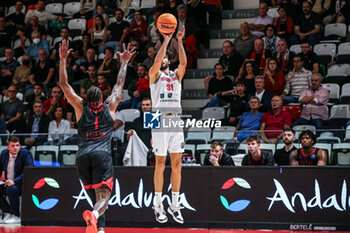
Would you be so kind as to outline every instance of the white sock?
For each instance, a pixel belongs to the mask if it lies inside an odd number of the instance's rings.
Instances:
[[[94,210],[92,212],[96,217],[96,219],[98,219],[100,215],[99,215],[98,211]]]
[[[100,230],[100,231],[97,232],[99,233],[105,233],[105,231],[104,230]]]
[[[161,199],[162,197],[162,192],[155,192],[155,204],[156,206],[160,206],[162,203]]]
[[[179,203],[178,205],[179,193],[180,192],[172,192],[172,206],[174,207],[178,207]]]

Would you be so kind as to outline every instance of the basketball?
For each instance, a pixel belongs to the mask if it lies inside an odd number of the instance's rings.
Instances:
[[[170,34],[174,32],[177,26],[177,20],[174,15],[173,15],[169,13],[165,13],[161,15],[160,15],[157,20],[157,27],[160,32],[166,34]]]

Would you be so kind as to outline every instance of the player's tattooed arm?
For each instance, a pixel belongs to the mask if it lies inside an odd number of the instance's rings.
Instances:
[[[290,155],[289,159],[290,161],[290,165],[297,166],[299,165],[297,159],[297,150],[295,150],[291,152]]]
[[[131,48],[130,44],[129,43],[126,50],[124,43],[123,46],[123,53],[117,52],[117,57],[118,55],[121,61],[121,66],[119,72],[118,71],[117,81],[114,87],[113,87],[111,95],[105,101],[109,106],[110,111],[114,113],[121,99],[122,90],[124,85],[125,79],[127,72],[127,65],[131,58],[135,53],[135,47]]]

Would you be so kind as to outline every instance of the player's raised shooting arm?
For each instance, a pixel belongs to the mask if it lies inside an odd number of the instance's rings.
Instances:
[[[163,35],[164,39],[164,40],[156,56],[153,64],[149,71],[149,74],[150,84],[153,84],[158,79],[159,75],[159,71],[161,67],[163,59],[164,59],[168,45],[172,37],[173,33],[169,34],[169,35],[161,33]]]
[[[179,77],[179,82],[181,82],[185,74],[186,70],[187,63],[187,59],[185,51],[182,40],[185,34],[185,27],[183,26],[181,31],[179,31],[177,37],[178,41],[179,55],[179,64],[178,69],[174,72],[176,72],[178,79]]]
[[[68,80],[68,76],[66,66],[66,60],[71,50],[72,49],[68,49],[69,47],[69,41],[67,40],[63,40],[59,48],[60,55],[59,74],[59,85],[68,101],[74,108],[76,113],[76,117],[78,121],[79,120],[81,116],[83,108],[83,99],[75,93],[74,89],[69,85]]]
[[[111,94],[106,100],[105,102],[109,105],[109,109],[114,120],[114,113],[118,105],[121,100],[121,96],[127,72],[127,65],[130,60],[130,59],[135,53],[134,48],[131,49],[130,45],[129,44],[127,49],[125,49],[125,45],[123,44],[124,53],[117,52],[118,56],[120,57],[121,63],[120,70],[119,70],[116,83],[113,88]]]

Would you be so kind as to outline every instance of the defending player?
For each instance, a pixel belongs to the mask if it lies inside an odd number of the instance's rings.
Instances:
[[[179,66],[174,72],[169,70],[170,61],[166,55],[166,51],[173,34],[163,34],[164,40],[162,45],[157,54],[153,65],[149,71],[151,97],[153,105],[153,111],[159,110],[163,117],[168,117],[174,120],[180,119],[181,107],[180,103],[181,97],[181,82],[186,70],[187,60],[182,40],[185,34],[185,29],[183,25],[182,30],[177,33],[179,52]],[[156,219],[159,223],[164,223],[168,220],[161,200],[163,187],[164,173],[167,152],[170,152],[171,164],[172,203],[167,212],[172,215],[174,220],[179,223],[183,223],[184,221],[180,211],[181,208],[178,202],[181,183],[181,168],[182,154],[184,151],[184,140],[183,129],[175,131],[163,132],[156,130],[152,130],[152,145],[156,158],[154,177],[155,198],[153,207]]]
[[[103,99],[101,90],[97,87],[93,86],[87,90],[86,96],[86,104],[80,96],[78,96],[69,84],[66,67],[66,60],[71,50],[68,50],[69,44],[68,40],[63,40],[60,46],[60,57],[59,84],[63,91],[68,101],[74,108],[78,124],[79,146],[76,162],[78,172],[86,190],[94,205],[93,211],[87,210],[82,214],[87,224],[86,233],[96,233],[98,226],[99,233],[103,233],[105,225],[105,212],[111,193],[113,185],[113,168],[111,154],[111,138],[115,116],[115,111],[121,99],[121,94],[125,79],[127,69],[127,65],[131,57],[134,53],[130,46],[121,53],[118,52],[122,63],[118,75],[116,84],[113,88],[111,95],[107,98],[105,103],[102,102]]]

